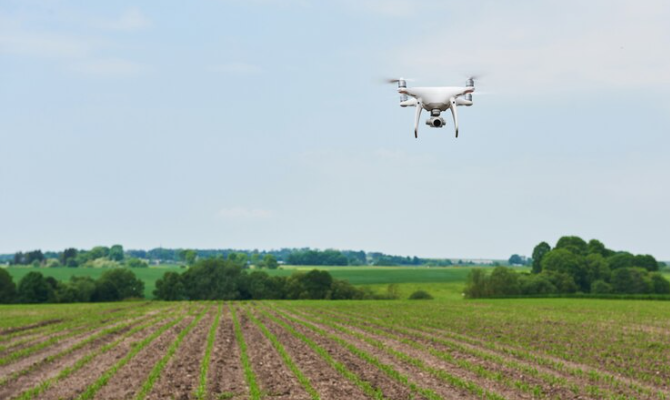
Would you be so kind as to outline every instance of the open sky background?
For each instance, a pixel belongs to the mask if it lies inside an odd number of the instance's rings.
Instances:
[[[62,1],[4,0],[0,2],[0,252],[120,244],[126,247],[260,248],[303,247],[352,249],[434,257],[508,258],[511,253],[530,254],[535,244],[569,234],[601,239],[608,247],[670,259],[670,7],[668,0],[456,1],[358,0]],[[451,121],[445,129],[420,128],[418,141],[412,133],[414,109],[400,109],[394,86],[380,84],[381,77],[416,77],[415,85],[462,85],[470,73],[483,74],[473,108],[460,107],[460,138],[454,139]]]

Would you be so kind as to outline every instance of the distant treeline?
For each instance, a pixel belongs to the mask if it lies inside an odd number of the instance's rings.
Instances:
[[[663,295],[670,294],[670,283],[658,270],[665,266],[650,255],[634,255],[628,252],[608,249],[599,241],[594,239],[587,242],[576,236],[561,237],[553,249],[546,242],[542,242],[535,247],[533,252],[531,273],[518,273],[507,267],[496,267],[489,275],[485,270],[475,269],[470,273],[464,295],[471,298],[513,296],[529,296],[579,293],[598,295],[621,294],[652,294]]]
[[[443,259],[437,259],[390,255],[379,252],[371,252],[348,250],[326,250],[285,248],[278,250],[261,251],[255,250],[211,249],[174,249],[158,248],[150,250],[124,250],[123,246],[117,244],[110,247],[97,246],[89,250],[69,248],[59,252],[52,252],[37,250],[0,255],[0,263],[8,263],[12,265],[30,265],[36,267],[110,267],[126,266],[131,268],[146,267],[150,264],[177,264],[192,265],[198,260],[213,258],[228,259],[232,254],[245,264],[272,268],[275,262],[294,265],[335,266],[353,266],[364,265],[387,266],[415,266],[419,265],[438,266],[449,266],[454,263],[460,265],[475,265],[470,261]]]
[[[157,281],[154,296],[159,300],[173,301],[178,300],[250,300],[273,299],[386,299],[397,298],[391,293],[384,295],[377,295],[369,289],[358,289],[346,281],[334,279],[327,271],[314,270],[307,272],[297,272],[287,277],[270,276],[265,272],[258,270],[250,272],[233,257],[225,259],[219,257],[199,261],[182,273],[167,272]],[[52,277],[44,277],[40,272],[32,271],[25,275],[16,286],[11,276],[5,269],[0,268],[0,303],[63,303],[86,302],[110,302],[143,297],[144,283],[128,268],[107,269],[97,280],[88,277],[71,277],[69,281],[58,281]]]
[[[63,303],[86,302],[110,302],[133,298],[143,298],[144,282],[137,278],[131,270],[126,268],[108,269],[97,280],[89,277],[80,277],[72,276],[69,281],[58,281],[52,277],[44,277],[40,272],[32,271],[25,275],[16,286],[11,276],[5,269],[0,268],[0,303]]]

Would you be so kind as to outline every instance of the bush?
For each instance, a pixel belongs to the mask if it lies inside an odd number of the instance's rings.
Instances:
[[[418,290],[414,292],[409,296],[410,301],[411,300],[432,300],[433,298],[434,297],[427,292],[423,290]]]
[[[148,268],[149,266],[147,262],[142,260],[138,258],[129,258],[125,260],[125,263],[126,267],[131,268]]]
[[[591,293],[596,294],[607,294],[612,293],[612,286],[606,282],[602,280],[595,280],[591,285]]]
[[[20,282],[18,288],[18,298],[21,303],[43,303],[55,301],[54,291],[52,285],[45,279],[41,273],[32,271],[23,277]]]
[[[3,268],[0,268],[0,304],[5,303],[3,304],[14,303],[16,296],[16,286],[11,275]]]

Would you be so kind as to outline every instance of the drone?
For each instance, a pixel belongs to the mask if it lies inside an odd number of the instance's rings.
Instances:
[[[457,106],[473,106],[472,95],[475,89],[474,84],[475,77],[471,77],[466,80],[466,87],[407,87],[407,80],[403,78],[394,79],[390,79],[386,82],[398,84],[398,91],[400,95],[400,107],[416,107],[414,130],[415,138],[418,138],[418,128],[421,112],[424,109],[430,112],[430,118],[426,120],[426,125],[435,128],[442,128],[446,123],[440,115],[442,111],[451,110],[454,122],[456,139],[459,132]]]

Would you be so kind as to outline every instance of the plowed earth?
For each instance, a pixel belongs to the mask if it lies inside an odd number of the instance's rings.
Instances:
[[[625,377],[558,357],[477,337],[468,337],[407,321],[389,325],[384,315],[309,304],[283,302],[229,303],[200,302],[148,305],[137,313],[80,331],[25,356],[9,360],[0,367],[0,399],[81,399],[97,383],[96,390],[89,393],[93,399],[196,399],[199,388],[204,385],[204,396],[198,400],[247,399],[307,400],[312,399],[463,399],[609,399],[616,398],[663,399],[668,397],[667,386]],[[4,341],[9,344],[24,338],[25,346],[49,339],[49,335],[41,336],[37,329],[60,322],[46,318],[43,322],[5,330],[2,335],[26,334]],[[234,318],[238,321],[247,349],[236,339]],[[207,368],[203,368],[211,331],[213,340]],[[95,356],[82,367],[67,373],[90,355]],[[260,391],[259,397],[250,383],[250,375]],[[1,354],[8,354],[22,348],[17,345]],[[247,373],[242,357],[249,357]],[[598,378],[596,373],[604,374],[613,378]],[[637,335],[648,334],[639,330],[631,330]],[[100,378],[107,375],[109,379],[100,384]],[[395,313],[392,306],[384,312]],[[220,318],[212,330],[220,309]],[[152,371],[159,371],[152,381]],[[116,326],[123,327],[105,333]],[[581,367],[585,373],[575,373]]]

